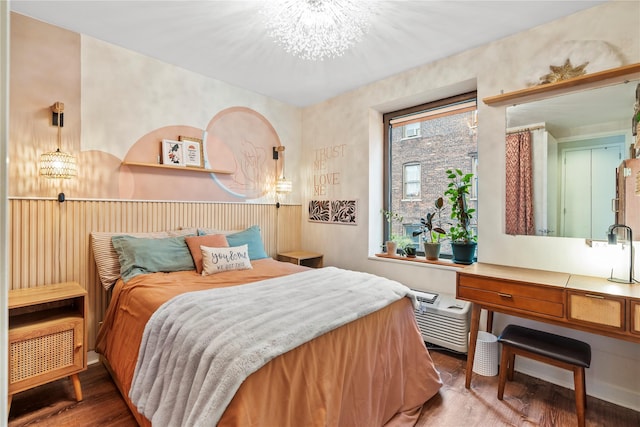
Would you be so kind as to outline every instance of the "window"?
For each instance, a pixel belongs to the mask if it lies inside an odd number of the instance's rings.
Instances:
[[[422,251],[422,244],[420,240],[420,236],[413,236],[413,232],[419,230],[420,225],[418,224],[403,224],[404,232],[405,236],[409,237],[413,243],[413,246],[420,251]]]
[[[420,135],[420,124],[421,123],[417,122],[416,123],[412,123],[408,124],[402,128],[403,130],[403,138],[410,138],[419,137]]]
[[[403,166],[403,199],[407,200],[411,200],[420,199],[421,191],[421,167],[420,163],[408,163]]]
[[[418,250],[422,251],[421,241],[412,237],[412,232],[417,229],[421,219],[432,210],[436,199],[442,196],[447,187],[448,181],[445,171],[451,168],[461,169],[464,173],[474,173],[473,188],[468,201],[476,210],[472,227],[477,228],[477,131],[477,117],[476,92],[465,94],[385,114],[384,119],[386,129],[385,140],[384,190],[385,202],[384,208],[397,213],[404,218],[404,234],[418,244]],[[445,257],[451,254],[449,242],[444,240],[440,253]],[[447,222],[451,210],[447,207],[442,216],[444,229],[448,230]],[[408,138],[412,133],[418,136]],[[384,237],[388,237],[387,229]]]

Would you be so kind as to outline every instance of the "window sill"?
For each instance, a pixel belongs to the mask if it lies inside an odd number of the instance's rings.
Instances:
[[[457,264],[450,260],[446,259],[432,260],[428,260],[424,257],[417,256],[416,258],[410,258],[403,256],[393,255],[389,255],[385,253],[378,253],[374,256],[368,258],[373,260],[375,259],[396,262],[405,263],[422,264],[422,265],[426,264],[432,266],[440,267],[444,267],[448,269],[459,269],[467,266],[462,264]]]

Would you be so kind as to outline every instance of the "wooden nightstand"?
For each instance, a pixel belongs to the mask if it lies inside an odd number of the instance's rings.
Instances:
[[[278,253],[277,257],[279,261],[288,262],[299,265],[315,268],[321,268],[323,265],[323,254],[316,253],[303,251],[291,251],[293,252]]]
[[[77,401],[82,401],[82,392],[78,373],[87,369],[87,351],[86,347],[87,335],[86,321],[87,307],[87,291],[74,281],[46,286],[9,291],[9,352],[8,411],[14,394],[67,376],[72,380]]]

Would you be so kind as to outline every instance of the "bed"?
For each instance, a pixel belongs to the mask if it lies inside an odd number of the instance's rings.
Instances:
[[[162,425],[277,426],[394,426],[415,425],[424,403],[438,392],[442,382],[423,342],[416,323],[411,295],[395,297],[388,303],[378,305],[356,317],[328,327],[334,318],[347,317],[360,309],[347,308],[343,314],[325,316],[329,321],[313,321],[316,292],[318,300],[326,299],[343,277],[364,277],[367,282],[353,286],[383,286],[386,292],[388,280],[375,276],[333,268],[315,270],[274,260],[263,253],[253,231],[253,252],[244,248],[250,267],[241,269],[229,269],[204,276],[195,268],[172,271],[144,271],[129,278],[121,264],[121,275],[113,286],[111,300],[97,338],[96,349],[140,426]],[[294,343],[281,354],[268,356],[248,370],[246,378],[239,379],[229,398],[217,398],[218,383],[227,381],[229,369],[216,373],[217,357],[211,343],[218,339],[207,336],[210,329],[225,321],[236,302],[244,317],[223,330],[236,332],[242,323],[262,313],[270,314],[279,301],[284,314],[270,317],[296,316],[301,322],[309,317],[310,326],[320,326],[300,344]],[[211,323],[197,334],[204,343],[202,353],[192,352],[200,343],[186,345],[184,340],[171,351],[166,341],[150,346],[149,341],[157,341],[168,325],[156,323],[172,316],[181,302],[192,311],[182,309],[187,314],[171,330],[190,329],[190,318],[199,317]],[[268,342],[255,345],[261,351],[275,345],[277,338],[250,334],[257,327],[255,321],[246,331],[231,336],[234,347],[251,347],[251,343],[264,338]],[[277,288],[289,294],[260,297],[260,302],[247,296]],[[334,307],[356,300],[352,291],[347,295],[338,296],[344,303],[326,302]],[[226,309],[210,308],[211,315],[194,316],[216,301]],[[162,245],[155,243],[144,248],[150,257]],[[232,233],[227,236],[230,248],[241,247]],[[155,389],[141,391],[140,382],[154,382]],[[288,337],[288,327],[275,327],[280,336]],[[156,406],[150,411],[147,404],[155,392]],[[219,413],[209,419],[210,406],[216,406]],[[204,269],[211,254],[202,250]],[[179,365],[195,376],[189,377],[177,370]],[[174,237],[171,242],[188,240],[190,236]],[[138,236],[128,238],[133,242],[149,240]],[[138,259],[134,264],[138,267],[145,262]],[[195,267],[198,263],[197,256],[192,258]],[[308,292],[299,298],[293,294]],[[173,238],[160,237],[158,242]],[[378,298],[370,298],[374,304]]]

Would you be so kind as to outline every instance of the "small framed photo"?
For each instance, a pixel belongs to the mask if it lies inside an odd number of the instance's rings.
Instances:
[[[183,143],[184,157],[186,166],[191,167],[204,168],[203,147],[201,139],[188,137],[180,136],[179,141]]]
[[[162,163],[166,165],[177,166],[185,166],[185,160],[184,155],[183,142],[173,140],[163,139],[161,143]]]

